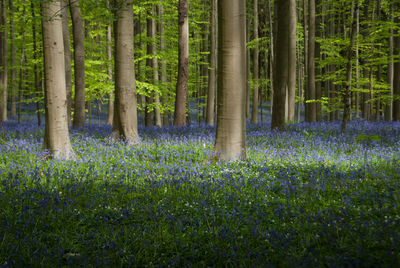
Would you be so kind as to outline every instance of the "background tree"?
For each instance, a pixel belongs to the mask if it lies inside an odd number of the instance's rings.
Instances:
[[[134,67],[133,36],[134,25],[133,24],[133,2],[130,0],[117,0],[114,7],[116,20],[114,32],[115,52],[115,96],[114,115],[112,135],[115,139],[122,139],[126,141],[130,144],[134,144],[138,142],[139,137],[137,127],[137,110],[136,85]]]
[[[72,80],[71,57],[70,43],[69,34],[70,34],[69,27],[69,23],[68,12],[69,8],[68,4],[68,0],[61,0],[62,8],[61,12],[62,16],[63,35],[64,47],[65,69],[66,88],[67,94],[67,107],[68,121],[68,125],[72,125],[71,113],[72,107]]]
[[[0,0],[0,69],[0,92],[1,96],[0,97],[0,123],[3,121],[7,121],[8,117],[7,116],[7,97],[8,67],[8,63],[7,59],[8,53],[7,30],[7,11],[6,0]]]
[[[210,38],[211,42],[210,51],[210,63],[208,75],[209,75],[208,84],[207,102],[206,121],[207,125],[214,125],[215,102],[216,82],[216,76],[217,54],[217,0],[211,0],[211,26],[210,24],[211,29]]]
[[[85,122],[85,59],[84,36],[84,32],[83,21],[79,4],[79,0],[69,0],[69,3],[71,14],[73,30],[74,57],[74,73],[75,91],[74,110],[73,127],[82,127]]]
[[[276,46],[275,50],[276,56],[274,82],[274,95],[272,117],[271,129],[276,129],[283,130],[285,127],[285,115],[286,95],[288,84],[289,44],[289,38],[290,16],[290,0],[285,0],[276,2],[277,6],[277,19],[278,17],[277,25]]]
[[[186,125],[186,103],[188,87],[189,67],[189,28],[188,13],[189,9],[188,0],[179,0],[178,9],[179,40],[178,49],[178,77],[176,87],[175,114],[174,112],[174,126],[182,126]]]

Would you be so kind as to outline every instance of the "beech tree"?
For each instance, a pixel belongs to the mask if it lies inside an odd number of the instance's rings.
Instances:
[[[133,36],[134,27],[133,20],[133,0],[116,0],[114,5],[116,20],[114,32],[115,52],[115,95],[114,114],[112,136],[116,139],[120,139],[124,140],[130,144],[134,144],[138,142],[139,137],[137,127],[137,108],[136,85],[134,67]]]
[[[73,30],[74,57],[74,71],[75,91],[74,110],[73,127],[83,127],[85,120],[85,65],[84,42],[84,32],[83,21],[79,4],[79,0],[69,0],[69,3],[71,14]]]
[[[289,47],[290,7],[290,0],[281,0],[276,2],[277,5],[278,19],[275,54],[276,53],[275,60],[274,90],[271,130],[277,129],[282,130],[285,128],[285,114],[286,94],[288,86],[288,74],[289,54],[288,56]]]
[[[68,2],[67,0],[61,0],[62,8],[61,12],[62,16],[63,35],[64,47],[65,70],[65,71],[67,102],[68,125],[72,125],[71,113],[72,107],[72,80],[71,57],[70,43],[69,34],[69,29],[68,6]]]
[[[179,29],[178,52],[178,78],[176,86],[176,98],[175,102],[174,125],[177,126],[182,126],[186,125],[186,104],[188,87],[189,65],[189,28],[188,15],[189,7],[188,0],[179,0],[178,7],[178,25]]]
[[[245,0],[218,0],[218,80],[216,138],[214,149],[216,159],[227,160],[237,160],[246,158],[245,143],[246,135],[245,133],[246,123],[246,40]]]
[[[256,41],[253,53],[253,79],[254,83],[253,90],[252,113],[251,119],[251,123],[254,124],[258,123],[258,114],[259,92],[259,85],[258,87],[259,79],[259,49],[258,40],[259,36],[258,31],[258,0],[253,0],[253,10],[254,14],[253,27],[253,32],[255,41]]]
[[[0,123],[3,121],[7,121],[7,86],[8,78],[7,80],[8,72],[8,64],[7,57],[8,53],[7,30],[7,23],[6,0],[0,0],[0,69]]]
[[[59,159],[70,159],[74,157],[74,153],[70,143],[67,117],[66,94],[65,68],[64,59],[64,51],[62,25],[62,19],[58,15],[61,8],[61,2],[55,0],[51,1],[44,1],[42,4],[42,27],[43,41],[44,63],[45,87],[45,114],[46,120],[44,141],[43,148],[50,151],[50,156]]]
[[[211,0],[211,26],[210,24],[211,29],[210,38],[211,42],[210,51],[210,60],[208,86],[207,102],[206,119],[206,123],[209,125],[214,125],[215,103],[216,82],[216,78],[217,48],[217,37],[216,33],[217,21],[217,0]]]

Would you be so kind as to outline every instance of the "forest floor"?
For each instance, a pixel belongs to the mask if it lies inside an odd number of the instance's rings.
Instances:
[[[18,125],[14,120],[0,125],[0,266],[10,267],[43,266],[48,267],[71,266],[135,266],[139,267],[166,266],[280,266],[303,266],[394,267],[400,265],[400,123],[371,123],[363,121],[350,122],[346,133],[340,133],[340,123],[290,124],[285,132],[271,132],[268,126],[248,125],[247,140],[248,160],[234,163],[211,163],[215,129],[204,126],[181,128],[143,128],[139,130],[141,141],[137,146],[131,147],[122,143],[114,143],[110,138],[110,126],[95,126],[71,130],[71,139],[77,158],[73,161],[45,160],[41,149],[44,129],[31,124]]]

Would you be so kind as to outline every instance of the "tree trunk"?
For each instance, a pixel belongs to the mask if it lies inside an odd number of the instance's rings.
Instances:
[[[295,108],[296,86],[296,59],[297,61],[296,52],[296,45],[297,35],[296,30],[297,26],[296,11],[296,0],[290,0],[290,9],[289,20],[290,18],[289,27],[289,45],[288,52],[289,50],[288,59],[288,97],[287,95],[288,103],[288,108],[287,106],[288,114],[288,120],[293,122],[295,119]]]
[[[251,52],[249,48],[247,48],[246,51],[246,78],[247,82],[246,95],[246,118],[250,118],[250,110],[251,92],[251,82],[250,84],[251,76],[251,61],[250,63],[251,57]],[[246,43],[247,45],[250,41],[250,32],[251,32],[250,28],[251,22],[249,18],[247,18],[246,21]]]
[[[165,58],[163,57],[161,60],[161,84],[164,89],[164,90],[161,101],[163,105],[166,105],[167,100],[166,96],[167,92],[166,88],[167,78],[167,67]],[[163,6],[159,4],[158,8],[160,19],[159,27],[160,29],[160,48],[161,52],[165,53],[166,46],[165,45],[165,32],[164,23]],[[167,126],[169,125],[169,121],[168,112],[166,111],[165,110],[162,116],[162,125]]]
[[[390,88],[388,93],[390,98],[385,106],[385,115],[384,117],[385,121],[392,121],[393,117],[393,102],[391,98],[393,97],[393,87],[394,71],[393,67],[394,67],[393,63],[394,41],[393,32],[394,34],[393,28],[390,28],[389,31],[390,34],[388,42],[389,43],[388,62],[387,77],[387,81],[389,85]],[[393,4],[390,4],[390,20],[393,24],[394,20],[394,11]]]
[[[45,134],[43,148],[51,153],[51,157],[58,159],[70,159],[74,157],[74,153],[70,143],[67,118],[66,95],[65,67],[64,58],[64,51],[62,29],[62,19],[57,18],[56,14],[60,11],[61,7],[60,1],[54,1],[50,2],[44,1],[42,5],[43,19],[42,17],[44,66],[45,74],[45,105],[46,117]]]
[[[216,31],[217,23],[217,0],[211,0],[211,31],[210,36],[211,34],[210,60],[209,74],[208,85],[207,102],[206,121],[207,125],[213,126],[214,124],[215,101],[216,81],[216,71],[217,53],[216,43],[217,35]]]
[[[157,57],[155,57],[157,53],[156,48],[157,48],[156,43],[156,25],[154,17],[155,17],[156,13],[156,9],[154,5],[152,6],[151,33],[150,31],[151,37],[151,48],[152,52],[150,53],[154,56],[152,59],[152,63],[151,63],[153,71],[153,84],[158,86],[159,82],[158,60]],[[156,91],[154,101],[155,105],[154,112],[154,118],[155,124],[157,127],[161,127],[162,125],[160,109],[161,107],[159,94]]]
[[[11,52],[10,59],[11,63],[10,76],[11,79],[9,87],[10,87],[11,101],[11,107],[10,116],[15,118],[16,114],[16,80],[17,74],[15,66],[16,49],[15,42],[15,32],[14,15],[14,11],[13,0],[9,0],[9,4],[10,28],[10,32]]]
[[[344,109],[341,129],[343,133],[345,131],[347,126],[347,122],[350,118],[351,106],[351,99],[352,77],[352,60],[353,48],[355,36],[355,31],[356,31],[355,27],[356,23],[354,21],[354,1],[352,1],[351,6],[351,10],[350,14],[351,20],[351,24],[349,30],[350,45],[349,45],[347,53],[346,79],[346,86],[343,103],[344,101]],[[356,0],[356,6],[356,10],[358,7],[358,0]]]
[[[306,102],[309,98],[308,93],[309,95],[309,90],[307,89],[308,73],[308,43],[307,18],[307,1],[309,0],[303,0],[303,24],[304,44],[304,71],[303,69],[304,74],[304,78],[303,82],[304,82],[303,86],[304,90],[304,101],[305,115],[305,119],[309,118],[309,105],[306,104]]]
[[[394,68],[393,73],[394,77],[393,82],[393,95],[396,99],[393,102],[393,121],[400,121],[400,68],[400,61],[396,61],[394,64]],[[400,30],[397,29],[397,34],[394,38],[394,53],[396,56],[400,56]],[[396,16],[395,23],[399,24],[400,22],[400,18]],[[399,10],[400,6],[400,4],[397,4],[397,10]]]
[[[273,23],[272,10],[271,5],[271,1],[268,1],[268,7],[269,27],[270,29],[269,34],[270,42],[269,58],[270,56],[269,64],[269,68],[270,88],[270,111],[272,115],[273,106],[274,86],[274,80],[275,60],[275,40],[274,36],[276,35],[275,31],[276,25],[277,27],[276,23]],[[274,17],[276,18],[276,12]],[[274,8],[276,11],[276,6]]]
[[[112,60],[112,28],[111,21],[107,26],[107,58],[108,62],[107,67],[108,78],[110,83],[112,83],[113,79]],[[115,92],[111,91],[108,96],[108,113],[106,125],[113,125],[114,111],[114,93]],[[107,0],[107,5],[109,5],[109,3]]]
[[[244,0],[218,0],[218,41],[218,78],[217,115],[216,138],[214,149],[216,159],[229,161],[242,159],[246,157],[245,146],[246,135],[245,131],[246,123],[245,111],[246,99],[246,32],[245,9],[246,5]]]
[[[321,72],[322,71],[319,63],[318,64],[315,68],[315,75],[316,79],[315,84],[315,98],[318,102],[315,103],[316,117],[316,121],[321,121],[322,119],[322,106],[320,100],[321,102],[322,93]],[[315,32],[317,37],[321,38],[321,30],[322,12],[319,10],[318,14],[316,14],[316,21]],[[319,61],[320,61],[321,57],[321,47],[320,42],[315,42],[315,58]],[[319,7],[321,2],[320,0],[316,0],[316,6]]]
[[[33,49],[33,56],[34,64],[33,62],[34,82],[34,86],[36,98],[37,98],[36,103],[36,110],[38,126],[42,125],[41,124],[40,100],[40,99],[42,91],[40,84],[38,70],[37,62],[38,56],[37,57],[38,49],[37,51],[36,32],[36,25],[35,16],[36,18],[34,7],[35,9],[34,3],[32,0],[31,5],[31,12],[33,20],[32,25],[32,29]]]
[[[178,9],[178,25],[179,29],[178,52],[178,78],[176,88],[175,112],[174,115],[174,126],[186,126],[186,103],[188,87],[189,65],[189,33],[188,10],[188,0],[179,0]]]
[[[258,37],[259,39],[258,30],[258,0],[253,0],[254,19],[253,24],[253,30],[254,40],[256,40],[255,47],[253,51],[253,91],[252,112],[251,123],[253,124],[257,124],[258,122],[258,114],[259,92],[259,88],[258,84],[259,80],[259,52]]]
[[[276,55],[275,69],[274,90],[274,103],[273,107],[271,129],[273,130],[275,129],[284,130],[285,126],[285,110],[286,94],[288,86],[288,71],[289,57],[288,53],[289,45],[290,18],[288,17],[291,15],[290,8],[290,0],[278,0],[277,5],[278,29],[276,39],[276,47],[275,51]]]
[[[115,8],[116,12],[115,16],[116,20],[114,32],[115,54],[115,97],[114,114],[112,135],[114,139],[122,139],[132,145],[137,143],[139,138],[137,127],[137,110],[136,85],[134,68],[133,35],[134,28],[133,19],[133,0],[120,0],[116,2],[117,6]]]
[[[71,59],[71,55],[69,33],[68,2],[67,0],[63,0],[61,1],[62,7],[62,11],[61,9],[62,16],[63,38],[64,47],[65,69],[66,89],[67,103],[68,125],[72,125],[71,115],[72,103],[72,80]]]
[[[360,104],[360,95],[358,91],[359,89],[359,41],[359,9],[359,5],[357,5],[356,11],[356,46],[355,53],[356,51],[355,58],[356,58],[355,75],[355,118],[359,118]]]
[[[73,32],[74,56],[74,67],[75,89],[74,115],[73,122],[73,127],[82,127],[85,122],[85,66],[84,43],[84,32],[83,21],[79,4],[79,0],[69,0],[71,16],[72,20]]]
[[[7,31],[7,19],[6,15],[7,13],[6,0],[0,0],[0,68],[1,66],[0,75],[0,95],[1,93],[0,100],[0,123],[7,120],[7,98],[8,66],[7,58],[8,54]]]
[[[315,75],[315,0],[309,0],[308,4],[309,12],[309,19],[308,42],[308,57],[307,84],[308,96],[307,100],[316,100]],[[308,116],[305,121],[312,122],[316,121],[316,102],[311,102],[306,104],[308,107]]]

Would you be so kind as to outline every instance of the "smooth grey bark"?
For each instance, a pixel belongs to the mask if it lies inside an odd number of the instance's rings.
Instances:
[[[394,32],[393,28],[390,28],[389,31],[390,34],[388,42],[389,44],[388,60],[387,75],[387,81],[390,87],[389,92],[389,97],[392,98],[393,96],[393,91],[394,67],[393,63],[394,43]],[[384,117],[385,121],[392,121],[393,117],[393,100],[390,99],[386,105],[385,106],[385,113]],[[394,20],[394,11],[393,4],[390,4],[390,20],[393,24]]]
[[[1,66],[0,75],[0,123],[7,120],[7,100],[8,66],[7,56],[8,54],[7,29],[7,11],[6,0],[0,0],[0,68]]]
[[[137,108],[136,85],[134,67],[133,34],[134,30],[133,15],[133,0],[120,0],[116,2],[116,19],[114,33],[115,57],[115,96],[114,113],[112,137],[117,140],[123,140],[132,145],[138,143],[139,136],[137,126]]]
[[[154,85],[158,85],[159,83],[158,59],[155,57],[157,53],[156,38],[156,25],[154,17],[155,17],[156,13],[156,9],[154,5],[153,4],[152,9],[151,28],[152,28],[150,32],[151,44],[151,53],[154,57],[151,60],[153,61],[151,62],[153,73],[153,81]],[[154,98],[154,102],[155,106],[154,111],[154,118],[155,124],[158,128],[162,126],[161,115],[160,110],[161,106],[159,94],[156,91]]]
[[[308,3],[309,16],[309,20],[308,27],[309,25],[308,34],[308,57],[307,64],[308,62],[307,79],[307,89],[308,93],[307,96],[307,100],[315,100],[316,96],[315,79],[315,0],[309,0]],[[308,113],[305,121],[312,122],[316,122],[316,103],[314,102],[306,103]]]
[[[174,126],[186,126],[186,105],[188,88],[189,68],[189,32],[188,9],[188,0],[179,0],[178,7],[178,27],[179,31],[178,44],[178,77],[176,87],[175,111],[174,114]]]
[[[152,43],[148,41],[152,38],[153,24],[153,20],[151,16],[151,14],[148,14],[146,21],[146,31],[147,37],[146,48],[146,52],[148,57],[146,59],[146,67],[145,71],[146,75],[146,82],[150,84],[152,83],[153,75],[154,75],[153,70],[153,62],[151,58],[151,56],[153,53],[152,49],[153,49]],[[152,107],[153,101],[152,92],[148,92],[148,95],[145,96],[145,126],[148,127],[152,127],[153,125],[153,118],[154,120],[153,113],[154,109]]]
[[[355,47],[356,45],[355,52],[355,61],[356,59],[355,65],[356,63],[355,70],[355,118],[359,118],[360,104],[359,84],[359,57],[359,34],[360,30],[359,23],[360,23],[359,16],[359,11],[360,9],[358,4],[357,7],[355,11],[356,13],[356,30],[355,43],[356,41]]]
[[[14,13],[14,9],[13,0],[9,0],[9,13],[10,21],[9,19],[10,29],[10,37],[11,47],[10,62],[11,66],[10,71],[10,78],[11,80],[9,84],[10,90],[9,88],[10,93],[11,105],[10,116],[15,118],[16,114],[16,80],[17,74],[15,66],[16,49],[15,42],[15,34]]]
[[[315,75],[316,79],[315,84],[315,99],[318,101],[315,103],[316,121],[321,121],[322,119],[322,106],[320,100],[321,102],[322,93],[321,72],[322,71],[319,62],[315,67]],[[315,30],[315,36],[317,37],[321,37],[321,23],[322,13],[319,8],[320,8],[320,4],[321,2],[320,0],[316,0],[316,10],[318,7],[318,13],[320,14],[316,14],[316,18],[315,23],[316,21]],[[321,47],[320,42],[315,41],[315,59],[320,62],[321,56]]]
[[[34,3],[32,0],[31,5],[31,12],[33,20],[32,25],[32,29],[33,49],[33,57],[34,63],[33,67],[34,77],[34,84],[35,94],[37,98],[36,105],[36,110],[38,126],[40,126],[42,121],[41,117],[40,106],[40,98],[42,94],[41,81],[40,82],[39,76],[37,62],[38,57],[36,33],[36,22],[35,18],[36,18]]]
[[[393,85],[393,94],[394,98],[393,105],[393,121],[400,121],[400,61],[399,61],[394,62],[393,76],[394,74]],[[400,31],[398,28],[396,32],[397,34],[394,38],[394,55],[399,56],[400,56]],[[399,24],[400,22],[400,18],[396,16],[395,21],[395,23]],[[396,4],[397,10],[399,10],[400,6],[400,4]]]
[[[306,121],[309,116],[309,105],[306,104],[306,102],[309,98],[308,93],[309,95],[309,92],[307,88],[308,72],[308,41],[307,12],[308,7],[307,2],[309,0],[303,0],[303,25],[304,45],[303,43],[304,49],[304,53],[303,51],[304,57],[304,67],[303,72],[304,81],[303,79],[304,85],[303,83],[304,93],[304,101],[305,113],[305,117]]]
[[[218,80],[217,103],[217,111],[216,138],[214,149],[215,159],[230,161],[240,160],[246,158],[245,144],[246,136],[245,130],[246,122],[246,115],[245,111],[246,99],[246,17],[246,9],[245,0],[218,0]]]
[[[297,65],[296,48],[297,33],[296,29],[297,27],[296,8],[296,0],[290,0],[289,23],[289,43],[288,52],[289,50],[288,57],[288,80],[287,84],[288,86],[288,96],[287,94],[288,104],[287,110],[288,112],[288,121],[295,121],[295,108],[296,86],[296,63]]]
[[[259,85],[258,87],[259,79],[259,47],[258,40],[259,36],[258,31],[258,23],[259,25],[258,16],[258,0],[253,0],[253,13],[254,11],[253,18],[253,36],[255,41],[256,39],[255,46],[253,52],[253,86],[252,111],[251,122],[252,124],[256,124],[258,123],[258,119],[259,93]]]
[[[250,84],[251,76],[251,52],[249,48],[247,46],[246,53],[246,78],[247,82],[246,95],[246,118],[250,118],[250,110],[251,92],[251,82]],[[247,45],[250,41],[250,34],[251,30],[250,28],[251,22],[249,18],[247,18],[246,21],[246,43]]]
[[[61,2],[55,0],[51,2],[46,1],[42,3],[42,23],[43,45],[45,88],[45,111],[46,115],[45,134],[43,148],[51,153],[49,156],[58,159],[69,159],[74,158],[74,153],[70,142],[67,118],[66,95],[65,67],[64,58],[64,50],[62,28],[62,19],[54,15],[61,10]]]
[[[23,88],[24,84],[23,83],[24,71],[23,67],[25,66],[25,48],[26,32],[23,28],[20,33],[22,36],[21,53],[19,69],[19,73],[18,94],[18,101],[17,116],[18,124],[21,124],[22,120],[22,108],[23,92]],[[23,10],[22,14],[24,19],[24,24],[26,21],[26,9],[25,5],[26,1],[24,0],[23,3]],[[30,3],[33,4],[33,2]]]
[[[107,72],[109,81],[111,84],[113,80],[112,59],[112,28],[111,21],[107,26],[107,57],[108,61],[107,68]],[[111,125],[113,125],[114,109],[114,92],[110,92],[108,96],[108,111],[107,120],[106,124]]]
[[[69,34],[69,22],[68,11],[69,9],[67,0],[62,0],[62,8],[61,12],[62,16],[63,38],[64,47],[65,69],[66,88],[67,100],[68,125],[72,125],[71,113],[72,109],[72,80],[71,57],[70,43]]]
[[[69,0],[69,3],[71,15],[73,32],[74,58],[74,71],[75,93],[74,108],[73,127],[82,127],[85,122],[85,65],[84,42],[84,32],[83,21],[79,4],[79,0]]]
[[[269,36],[270,40],[269,59],[270,57],[269,64],[269,68],[270,88],[270,111],[272,115],[273,105],[274,85],[274,79],[275,59],[275,39],[274,37],[276,33],[275,34],[276,23],[273,23],[273,18],[272,14],[271,1],[268,1],[268,9],[269,29],[270,27]],[[274,20],[276,18],[276,14],[275,12],[275,16]],[[274,8],[276,11],[276,6]]]
[[[163,5],[159,5],[158,8],[159,15],[160,19],[159,27],[160,37],[160,49],[162,53],[165,53],[166,48],[165,39],[164,17]],[[161,85],[164,89],[166,87],[167,79],[167,65],[164,56],[161,60],[160,64],[161,70]],[[162,125],[167,126],[169,125],[169,121],[168,112],[164,111],[163,115],[162,116]],[[162,105],[166,105],[167,100],[166,95],[167,93],[165,89],[164,91],[161,100]]]
[[[210,47],[210,62],[209,73],[208,86],[207,99],[206,122],[207,125],[214,125],[215,102],[216,82],[216,75],[217,53],[217,35],[216,31],[217,27],[217,0],[211,0],[211,29],[210,38],[211,42]]]
[[[274,130],[275,129],[284,130],[285,126],[285,113],[286,97],[288,77],[289,44],[290,12],[290,0],[280,0],[276,3],[277,7],[278,28],[276,38],[276,47],[275,51],[276,55],[274,84],[274,103],[273,107],[272,116],[271,129]]]
[[[345,92],[343,100],[344,104],[344,108],[341,129],[343,133],[346,129],[347,123],[350,119],[351,107],[351,99],[352,77],[352,59],[355,36],[356,28],[355,30],[356,23],[354,20],[354,9],[358,7],[358,1],[356,0],[355,3],[352,0],[351,7],[350,15],[351,23],[349,29],[349,33],[350,43],[347,51],[347,55],[346,78],[346,85]]]

